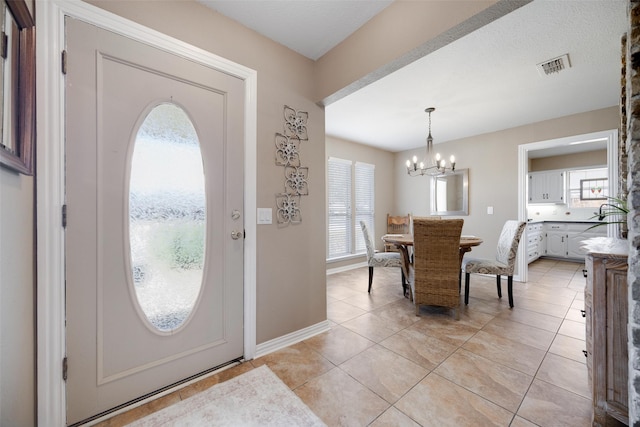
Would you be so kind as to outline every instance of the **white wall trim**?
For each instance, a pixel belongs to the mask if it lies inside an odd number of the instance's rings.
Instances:
[[[365,261],[366,262],[361,262],[347,265],[345,266],[327,269],[326,272],[327,275],[337,274],[338,273],[348,271],[359,268],[368,266],[367,262]]]
[[[36,31],[37,125],[38,142],[37,147],[37,199],[36,203],[37,239],[37,411],[38,425],[66,425],[65,400],[65,387],[62,378],[62,360],[65,354],[64,303],[64,236],[60,221],[61,209],[64,199],[64,185],[61,173],[64,169],[62,144],[64,140],[63,120],[64,102],[64,86],[62,82],[60,54],[64,46],[63,18],[56,4],[52,2],[39,2],[36,17]]]
[[[257,147],[257,72],[253,70],[83,2],[70,0],[51,0],[38,3],[37,20],[37,132],[39,139],[37,150],[37,227],[38,231],[37,254],[37,395],[38,399],[37,416],[39,425],[66,425],[65,385],[62,379],[62,360],[65,354],[64,235],[60,220],[61,210],[64,200],[64,132],[65,81],[61,71],[61,53],[65,46],[65,16],[69,16],[218,69],[244,80],[246,97],[245,112],[245,227],[246,235],[244,253],[244,359],[253,359],[256,353],[256,265],[257,237],[256,215],[257,179],[256,171]]]
[[[528,152],[543,149],[561,146],[576,142],[591,140],[605,139],[607,142],[607,153],[608,179],[612,190],[612,194],[617,195],[618,181],[618,129],[603,131],[580,135],[537,142],[519,145],[518,150],[518,220],[527,222],[527,194]],[[517,257],[518,270],[521,281],[528,281],[528,268],[526,246],[521,246],[525,244],[526,239],[521,239]],[[615,236],[616,231],[614,224],[608,224],[608,236]]]
[[[258,344],[255,357],[257,358],[289,346],[324,332],[330,330],[329,321],[327,320],[321,322],[291,333],[282,336],[266,342]]]

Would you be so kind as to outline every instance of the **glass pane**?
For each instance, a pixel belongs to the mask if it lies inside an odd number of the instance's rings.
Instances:
[[[570,208],[599,208],[601,204],[606,202],[606,198],[610,195],[608,184],[608,168],[591,168],[593,169],[575,170],[568,171],[569,188],[568,191],[568,204]],[[589,196],[585,198],[581,191],[583,186],[580,182],[585,180],[596,180],[602,184],[599,186],[594,186],[594,190],[599,187],[600,197],[605,199],[605,200],[589,200]]]
[[[12,15],[6,7],[6,2],[3,2],[2,22],[3,32],[7,38],[4,55],[4,59],[2,59],[2,90],[0,93],[2,105],[0,113],[0,120],[2,144],[4,148],[13,154],[18,154],[14,139],[14,134],[16,122],[12,100],[14,98],[12,90],[18,87],[17,76],[15,72],[17,63],[19,42],[18,35],[18,28]]]
[[[174,104],[166,103],[155,107],[145,119],[136,136],[131,163],[129,199],[129,233],[131,249],[131,261],[133,281],[138,302],[150,323],[160,331],[169,332],[179,327],[192,311],[202,286],[205,251],[206,201],[202,157],[196,132],[193,125],[184,111]]]
[[[6,52],[2,52],[0,59],[0,100],[4,100],[4,88],[6,84],[5,79],[5,71],[9,57]],[[0,20],[1,32],[5,34],[9,33],[4,29],[11,28],[6,23],[7,11],[6,2],[3,0],[0,10]],[[9,144],[4,136],[4,101],[0,101],[2,104],[0,110],[0,143],[5,146]],[[6,36],[9,37],[10,33]]]

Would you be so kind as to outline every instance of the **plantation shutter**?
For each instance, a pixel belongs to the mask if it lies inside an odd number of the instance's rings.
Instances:
[[[352,166],[350,161],[334,158],[329,158],[327,169],[328,203],[328,258],[334,258],[351,254],[352,240],[353,231],[352,224],[351,181],[352,183]]]
[[[364,221],[367,225],[372,237],[375,238],[374,215],[374,189],[375,165],[358,162],[355,165],[355,200],[356,214],[355,226],[360,231],[360,221]],[[366,248],[362,232],[356,232],[355,244],[355,253],[362,253],[366,251]]]

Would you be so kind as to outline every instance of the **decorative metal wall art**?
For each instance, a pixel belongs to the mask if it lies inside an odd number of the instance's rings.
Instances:
[[[276,212],[276,216],[278,224],[296,224],[302,222],[300,207],[300,196],[293,196],[285,193],[276,195],[276,204],[277,208]]]
[[[308,177],[308,167],[298,167],[287,166],[285,169],[285,189],[287,194],[300,195],[308,195],[308,185],[307,181]]]
[[[306,112],[295,111],[293,108],[286,106],[284,107],[285,127],[285,135],[290,136],[295,136],[299,139],[303,141],[308,140],[307,130],[306,126],[308,118],[308,113]]]
[[[300,159],[299,154],[300,140],[296,137],[291,138],[282,134],[276,133],[275,143],[276,147],[276,165],[281,166],[300,166]]]
[[[275,160],[276,165],[284,167],[284,192],[276,195],[276,217],[279,225],[297,224],[302,221],[300,206],[300,198],[309,194],[308,185],[309,168],[301,166],[300,154],[301,142],[308,140],[307,127],[308,113],[299,111],[284,105],[284,134],[276,133],[275,138],[276,153]]]

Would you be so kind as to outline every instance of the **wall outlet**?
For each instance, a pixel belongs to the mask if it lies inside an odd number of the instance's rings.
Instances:
[[[493,206],[488,206],[487,209],[487,214],[492,215],[494,214],[494,210]]]

